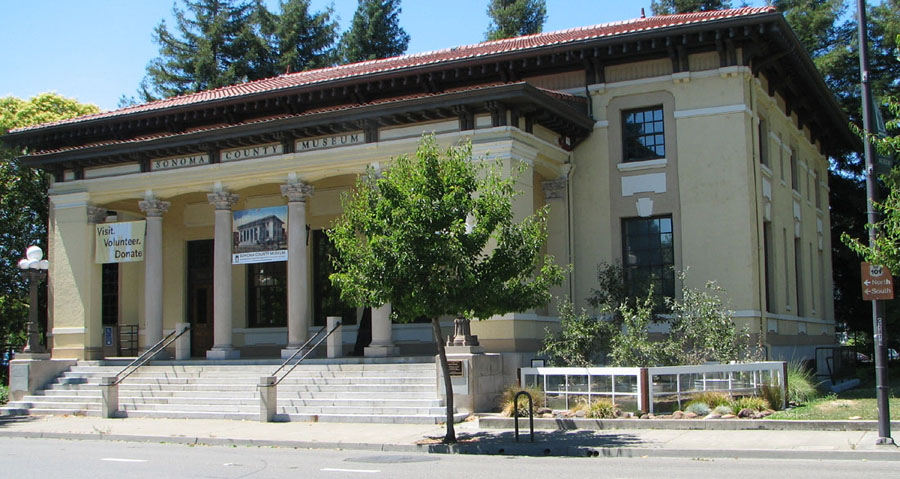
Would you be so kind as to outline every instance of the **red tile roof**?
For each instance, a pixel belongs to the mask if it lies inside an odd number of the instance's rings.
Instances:
[[[471,59],[550,46],[561,45],[613,36],[732,18],[774,13],[775,7],[746,8],[661,16],[655,16],[511,38],[446,49],[287,74],[274,77],[156,101],[112,111],[104,112],[46,124],[10,130],[10,133],[61,125],[161,110],[269,92],[326,82],[400,70],[447,62]]]

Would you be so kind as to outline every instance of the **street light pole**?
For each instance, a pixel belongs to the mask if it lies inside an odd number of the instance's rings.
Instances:
[[[867,216],[869,224],[874,225],[878,219],[874,204],[878,199],[878,181],[874,165],[873,146],[869,136],[873,133],[871,104],[873,106],[869,76],[866,6],[865,0],[857,0],[858,8],[858,23],[860,67],[862,88],[862,104],[863,124],[865,133],[864,146],[867,200]],[[876,397],[878,409],[878,426],[879,436],[875,444],[884,445],[894,444],[890,430],[889,390],[885,343],[884,308],[883,301],[873,299],[872,303],[876,388]],[[874,227],[869,229],[869,246],[876,249],[878,233]]]
[[[26,326],[26,345],[22,352],[26,354],[43,354],[47,351],[42,344],[39,333],[38,324],[38,286],[41,280],[46,276],[49,265],[49,261],[43,258],[43,252],[39,246],[30,246],[26,251],[26,258],[19,261],[18,266],[23,272],[25,278],[29,280],[29,317]]]

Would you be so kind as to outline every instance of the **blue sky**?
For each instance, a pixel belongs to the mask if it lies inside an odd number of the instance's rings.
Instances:
[[[0,44],[4,47],[0,62],[0,95],[27,98],[43,92],[53,91],[86,103],[93,103],[105,110],[114,109],[122,95],[134,95],[148,62],[158,54],[158,47],[152,40],[153,29],[164,18],[172,31],[172,0],[11,0],[4,2],[0,24]],[[488,24],[486,12],[487,0],[404,0],[400,24],[411,36],[408,54],[480,42]],[[546,31],[638,18],[643,7],[650,14],[650,0],[547,0],[548,20],[544,27]],[[349,26],[358,0],[310,0],[314,11],[332,4],[342,30]],[[753,6],[764,5],[764,0],[748,1]],[[279,0],[265,0],[274,8]]]

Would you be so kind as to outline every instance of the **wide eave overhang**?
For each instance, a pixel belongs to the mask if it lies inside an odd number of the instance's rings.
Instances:
[[[579,37],[580,29],[521,38],[542,40],[545,44],[505,49],[503,43],[460,47],[460,51],[494,45],[496,50],[452,58],[457,49],[326,70],[297,74],[311,79],[296,85],[282,85],[291,75],[72,120],[13,131],[1,139],[7,143],[30,151],[22,160],[29,166],[50,168],[108,164],[169,152],[175,154],[294,136],[307,136],[455,117],[488,111],[510,111],[530,117],[559,134],[566,144],[574,144],[592,131],[585,101],[535,88],[522,83],[530,76],[584,70],[587,84],[602,83],[603,66],[663,58],[671,60],[675,72],[686,71],[688,54],[707,51],[718,52],[722,67],[741,63],[768,80],[769,94],[783,97],[788,115],[796,113],[800,128],[808,127],[813,141],[820,144],[824,153],[835,155],[861,149],[861,141],[848,129],[848,120],[782,15],[766,9],[743,9],[752,13],[643,29],[622,28],[610,34]],[[735,53],[739,48],[743,53],[740,61]]]

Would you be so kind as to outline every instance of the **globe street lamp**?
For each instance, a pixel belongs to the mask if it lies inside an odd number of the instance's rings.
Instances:
[[[24,277],[29,280],[29,291],[30,295],[29,316],[26,326],[27,332],[27,344],[22,352],[28,354],[40,354],[47,353],[41,342],[37,325],[38,319],[38,291],[37,287],[40,281],[46,276],[49,265],[49,261],[43,258],[43,252],[41,248],[37,246],[29,246],[26,251],[26,258],[21,259],[18,263],[18,267],[22,270]]]

